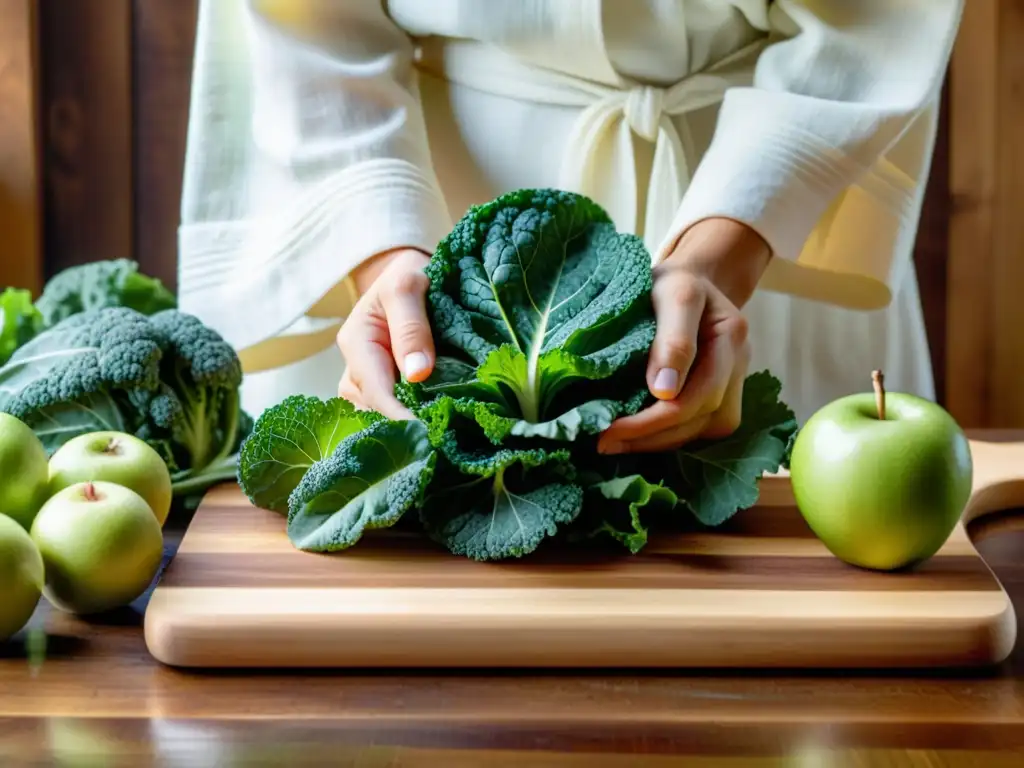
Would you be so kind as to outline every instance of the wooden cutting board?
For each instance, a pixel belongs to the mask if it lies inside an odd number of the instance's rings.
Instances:
[[[144,635],[151,653],[165,664],[188,667],[805,667],[945,667],[995,664],[1009,655],[1016,638],[1014,607],[960,524],[940,553],[914,572],[884,574],[854,568],[836,560],[812,534],[794,506],[787,476],[764,477],[759,507],[739,513],[725,528],[654,539],[640,555],[549,550],[520,561],[484,564],[453,556],[415,535],[378,531],[345,553],[325,555],[297,552],[286,537],[284,517],[251,506],[236,486],[215,489],[206,497],[148,604]],[[975,489],[963,523],[985,512],[1024,506],[1024,443],[973,442]]]

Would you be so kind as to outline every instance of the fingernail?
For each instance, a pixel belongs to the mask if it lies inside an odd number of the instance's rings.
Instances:
[[[406,378],[412,378],[426,369],[429,365],[429,361],[426,355],[422,352],[414,352],[407,354],[404,360],[404,370]]]
[[[602,454],[618,454],[623,452],[625,447],[624,443],[616,441],[609,441],[598,446],[598,452]]]
[[[674,397],[677,391],[679,380],[679,374],[675,369],[669,368],[663,368],[658,371],[654,381],[653,389],[656,393],[661,394],[669,395]]]

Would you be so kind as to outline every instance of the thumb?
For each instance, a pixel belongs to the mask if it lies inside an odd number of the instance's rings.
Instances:
[[[423,271],[411,270],[396,275],[390,285],[386,285],[380,296],[388,326],[392,353],[399,369],[406,379],[413,382],[420,382],[427,378],[434,368],[435,352],[425,305],[425,298],[429,280]]]
[[[656,333],[649,356],[647,375],[647,383],[652,395],[663,400],[671,400],[677,397],[683,386],[697,353],[698,333],[706,302],[706,293],[697,289],[681,274],[670,280],[663,279],[652,296],[656,318]]]

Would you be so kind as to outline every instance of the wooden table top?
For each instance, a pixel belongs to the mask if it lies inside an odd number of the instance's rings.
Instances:
[[[992,673],[820,674],[816,673],[660,672],[424,673],[193,673],[162,667],[147,652],[140,628],[146,598],[100,624],[92,624],[39,607],[25,645],[0,648],[0,765],[209,766],[271,765],[446,766],[608,766],[685,764],[737,766],[784,765],[954,765],[1007,766],[1024,764],[1024,642]],[[1024,605],[1024,516],[1011,512],[974,523],[970,534],[1019,609]],[[168,522],[168,549],[172,552],[184,523]]]

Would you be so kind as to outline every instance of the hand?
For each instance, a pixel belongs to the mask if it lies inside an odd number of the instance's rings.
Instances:
[[[422,381],[430,375],[434,364],[435,352],[426,311],[425,297],[429,281],[424,271],[430,256],[418,250],[401,249],[382,254],[360,266],[353,275],[360,297],[337,335],[337,343],[347,365],[338,387],[339,395],[360,408],[376,410],[392,419],[409,419],[414,415],[395,398],[394,391],[399,365],[406,379],[413,382]]]
[[[744,225],[727,219],[707,219],[690,228],[670,255],[655,268],[652,298],[658,327],[649,358],[647,377],[648,389],[661,401],[632,416],[617,419],[600,437],[598,451],[607,454],[672,450],[694,439],[726,437],[740,425],[742,392],[750,360],[747,322],[740,310],[752,294],[770,258],[770,251],[760,236]]]

